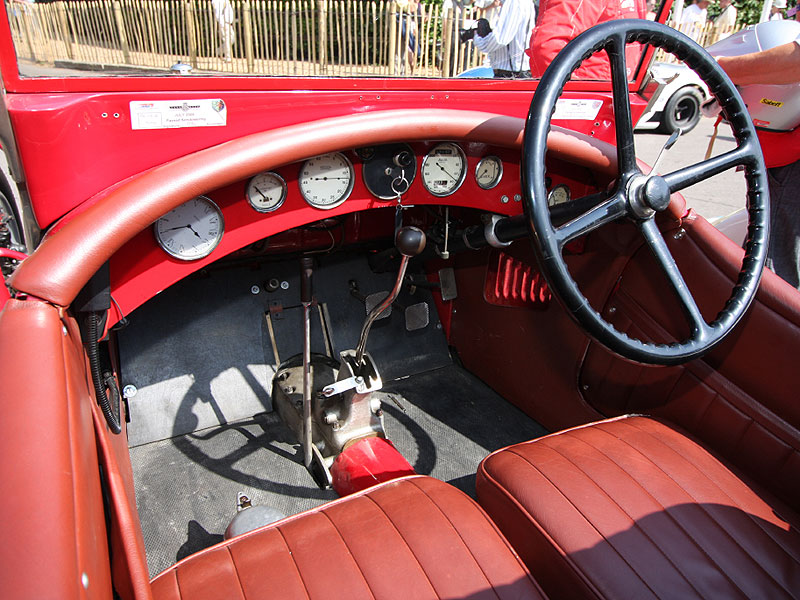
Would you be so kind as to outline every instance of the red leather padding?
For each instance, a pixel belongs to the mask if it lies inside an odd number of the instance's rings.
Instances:
[[[513,544],[546,592],[553,597],[626,598],[776,598],[795,597],[800,591],[800,518],[780,503],[758,491],[692,439],[661,422],[643,417],[625,417],[572,429],[498,451],[485,459],[478,472],[478,499]]]
[[[332,599],[393,598],[404,600],[430,598],[512,599],[543,598],[543,594],[510,546],[476,503],[454,487],[429,477],[414,476],[389,482],[232,539],[187,558],[159,575],[152,582],[155,599],[191,598],[196,600],[226,598]]]

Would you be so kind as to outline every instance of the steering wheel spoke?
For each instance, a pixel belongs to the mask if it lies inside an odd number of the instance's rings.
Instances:
[[[677,192],[732,168],[754,162],[755,158],[755,151],[750,143],[746,143],[730,151],[695,164],[678,170],[663,176],[671,193]]]
[[[637,163],[635,153],[635,144],[630,104],[628,90],[628,78],[625,52],[626,48],[626,35],[622,33],[610,37],[606,50],[610,60],[613,96],[613,107],[615,122],[616,141],[619,170],[620,174],[628,174],[637,170]]]
[[[626,200],[621,192],[616,194],[577,217],[555,229],[556,239],[560,247],[575,239],[619,218],[626,214]]]
[[[706,337],[710,329],[694,299],[654,219],[650,218],[640,222],[639,227],[652,253],[668,280],[680,303],[689,321],[692,331],[691,339],[701,340]]]

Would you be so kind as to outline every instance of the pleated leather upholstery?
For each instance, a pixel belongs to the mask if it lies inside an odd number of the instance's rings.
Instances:
[[[800,539],[798,515],[741,479],[735,472],[686,435],[658,421],[642,417],[624,417],[569,430],[498,451],[485,459],[478,472],[478,499],[528,565],[533,575],[551,597],[634,598],[800,598]]]
[[[151,582],[155,599],[186,599],[324,599],[395,598],[405,600],[433,598],[515,599],[544,597],[522,562],[478,505],[454,487],[429,477],[414,476],[383,484],[222,543],[191,556],[160,574]]]

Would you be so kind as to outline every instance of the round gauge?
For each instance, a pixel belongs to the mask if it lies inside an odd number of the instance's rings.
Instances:
[[[465,179],[467,162],[463,150],[455,143],[441,143],[434,147],[423,160],[421,172],[423,184],[432,195],[439,197],[447,196],[455,192],[461,185]]]
[[[199,196],[175,208],[158,219],[154,226],[154,231],[157,242],[165,252],[177,259],[188,261],[201,259],[209,255],[218,245],[223,235],[224,223],[222,212],[215,203],[205,196]]]
[[[485,190],[491,189],[498,185],[502,177],[503,171],[503,165],[501,159],[496,156],[487,156],[480,160],[476,168],[475,175],[478,186]]]
[[[330,153],[309,159],[305,162],[301,168],[298,182],[302,196],[311,206],[321,209],[330,209],[340,205],[345,201],[352,191],[354,180],[352,164],[343,153]]]
[[[257,175],[250,180],[247,189],[247,199],[252,208],[259,212],[264,213],[274,211],[282,205],[286,197],[287,191],[287,186],[283,178],[275,172],[264,172]]]
[[[571,198],[571,193],[567,185],[562,183],[563,184],[558,184],[551,189],[547,196],[548,206],[556,206],[568,202]]]

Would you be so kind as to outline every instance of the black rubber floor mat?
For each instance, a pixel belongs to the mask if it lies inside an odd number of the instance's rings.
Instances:
[[[142,521],[150,571],[153,576],[183,557],[218,542],[235,512],[237,493],[243,491],[257,504],[269,505],[289,516],[336,498],[334,492],[319,490],[302,465],[302,451],[290,432],[278,419],[274,412],[245,421],[131,448],[139,513]],[[506,445],[545,434],[542,427],[505,401],[483,383],[462,369],[451,366],[386,384],[384,399],[385,426],[388,436],[419,473],[430,475],[449,482],[474,496],[474,477],[479,461],[490,452]]]

